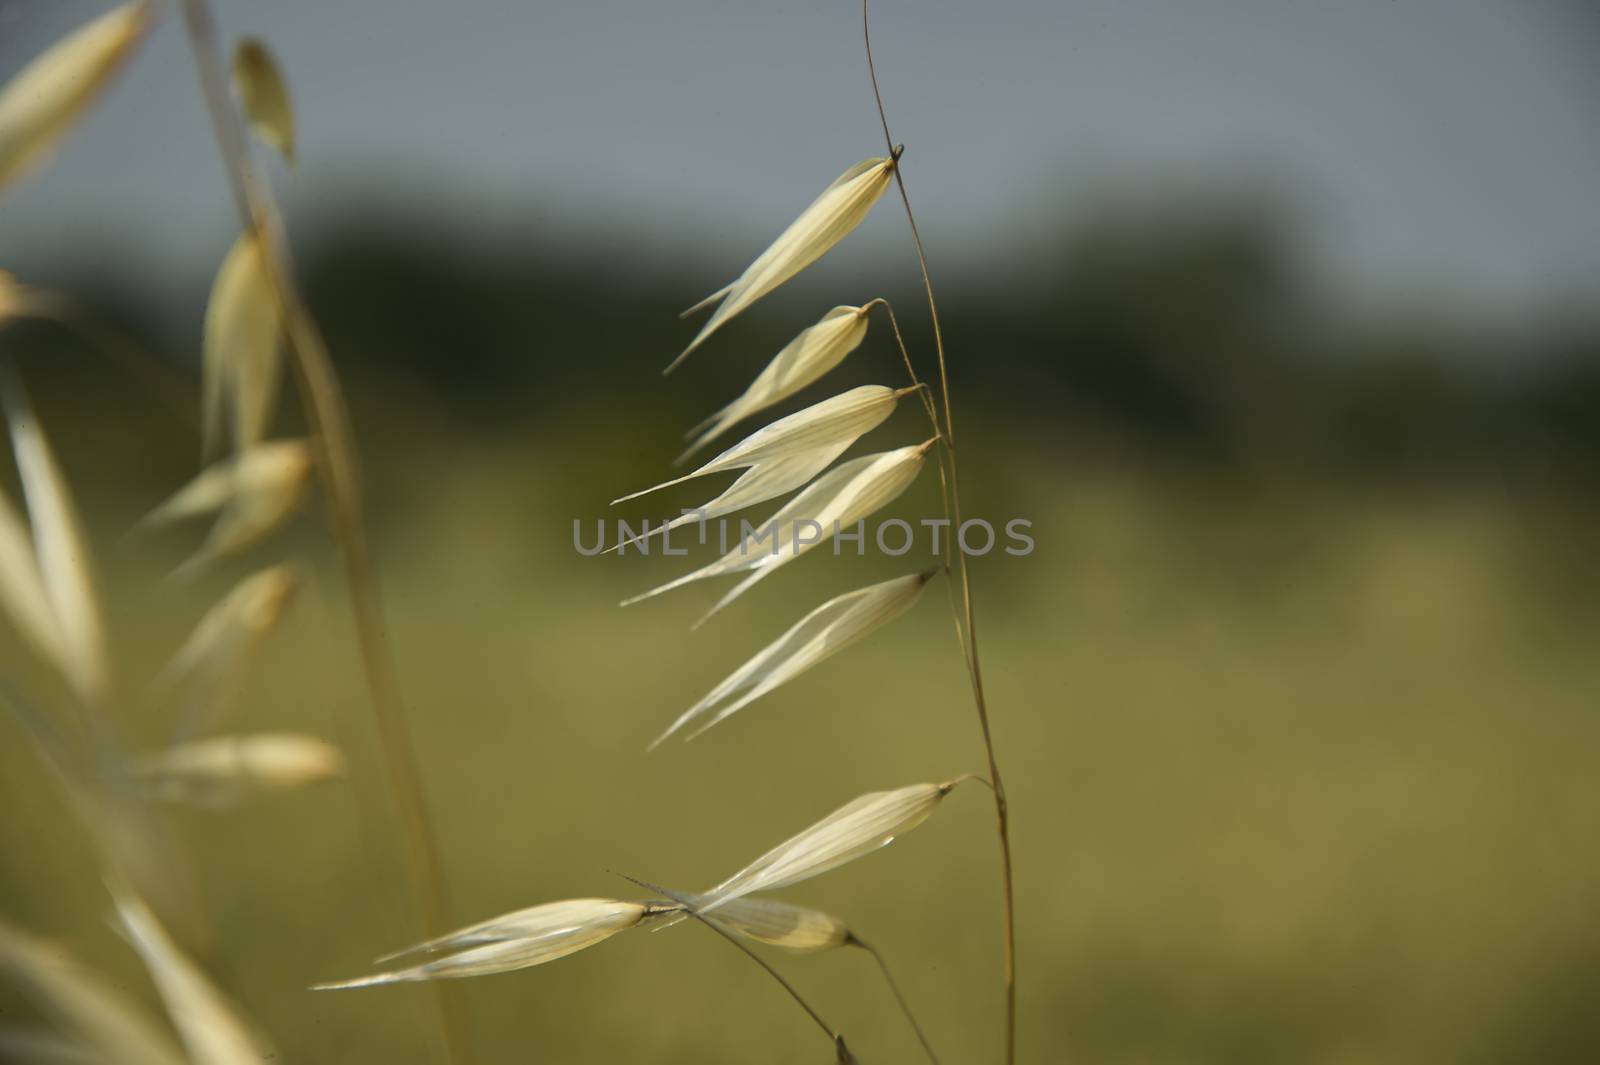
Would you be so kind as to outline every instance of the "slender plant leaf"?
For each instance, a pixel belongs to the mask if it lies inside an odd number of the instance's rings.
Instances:
[[[690,739],[903,614],[914,604],[933,571],[897,578],[841,595],[817,607],[681,715],[651,745],[651,749],[705,715],[712,715],[691,735]]]
[[[866,159],[844,172],[734,281],[684,313],[686,317],[716,302],[717,308],[687,348],[666,368],[669,373],[723,324],[817,260],[861,223],[888,187],[896,161],[891,157]]]
[[[841,362],[861,344],[867,332],[870,314],[866,308],[845,305],[833,308],[819,321],[801,332],[780,351],[743,394],[690,432],[696,438],[674,464],[680,464],[735,424],[789,397],[817,380]]]
[[[154,12],[149,2],[126,3],[89,22],[47,49],[27,65],[0,91],[0,191],[15,181],[21,174],[43,159],[105,88],[130,55],[151,24]]]
[[[141,1008],[74,961],[63,951],[0,922],[0,968],[71,1040],[70,1045],[81,1049],[86,1060],[129,1065],[183,1065],[184,1058],[175,1045],[145,1014]],[[44,1060],[35,1056],[7,1058],[0,1041],[0,1059],[32,1061]]]
[[[396,983],[486,975],[511,971],[549,962],[596,944],[634,926],[654,912],[648,904],[594,898],[568,900],[538,906],[503,915],[380,959],[379,963],[415,953],[436,953],[465,947],[456,953],[414,966],[350,980],[318,985],[312,990],[336,990]]]
[[[296,136],[294,111],[285,80],[273,54],[262,41],[256,38],[245,38],[236,45],[232,61],[232,81],[234,90],[252,132],[262,141],[280,153],[291,166],[295,163]]]
[[[281,311],[256,237],[246,232],[234,243],[215,277],[206,309],[203,334],[202,432],[204,457],[212,458],[221,452],[223,415],[230,417],[234,447],[242,453],[263,439],[275,405],[281,371]]]
[[[79,698],[92,707],[102,705],[110,689],[110,672],[90,553],[70,492],[21,383],[9,367],[0,368],[0,403],[4,410],[28,508],[40,581],[55,620],[61,651],[60,662],[67,679]]]
[[[113,896],[121,926],[152,978],[191,1061],[208,1065],[260,1065],[274,1056],[226,998],[192,959],[181,951],[145,904],[124,888],[113,887]]]
[[[53,666],[65,670],[66,662],[59,628],[41,575],[26,521],[0,491],[0,600],[19,632],[33,647],[36,652]]]

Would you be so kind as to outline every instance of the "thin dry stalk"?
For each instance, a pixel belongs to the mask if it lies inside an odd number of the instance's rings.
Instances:
[[[848,1049],[843,1035],[832,1027],[786,978],[733,933],[699,912],[693,901],[687,897],[620,872],[619,875],[636,885],[664,896],[680,906],[684,914],[700,922],[740,950],[773,978],[828,1037],[835,1047],[838,1062],[842,1065],[858,1065],[858,1061]]]
[[[281,307],[287,344],[344,565],[371,708],[392,795],[405,831],[412,876],[425,934],[433,937],[446,931],[444,891],[433,834],[407,725],[398,698],[392,653],[385,634],[381,601],[369,553],[360,493],[359,467],[342,390],[322,335],[297,288],[280,215],[268,186],[256,170],[229,95],[211,10],[206,0],[185,0],[182,11],[215,136],[243,224],[259,240],[268,275]],[[471,1060],[464,1018],[452,992],[441,986],[435,986],[447,1059],[462,1063]]]
[[[978,650],[970,573],[965,551],[955,550],[962,601],[961,633],[964,637],[963,649],[989,768],[989,779],[994,797],[1001,857],[1004,910],[1004,978],[1006,1002],[1005,1041],[1005,1061],[1010,1065],[1015,1061],[1016,1025],[1015,911],[1008,803],[1000,769],[996,758]],[[907,218],[928,304],[939,372],[944,424],[941,436],[948,464],[950,479],[950,506],[953,529],[959,529],[962,520],[949,381],[939,317],[924,247],[903,178],[903,167],[897,164],[892,171]],[[862,25],[869,75],[886,143],[893,152],[895,147],[888,125],[872,54],[867,0],[862,0]]]

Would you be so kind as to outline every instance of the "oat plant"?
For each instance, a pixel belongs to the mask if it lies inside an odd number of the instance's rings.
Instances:
[[[405,836],[425,937],[374,962],[375,973],[318,985],[327,991],[478,977],[541,966],[635,929],[701,925],[734,944],[776,981],[825,1035],[836,1061],[857,1061],[845,1038],[752,944],[799,952],[852,949],[870,954],[930,1062],[937,1054],[880,952],[841,918],[768,895],[866,857],[921,825],[965,781],[982,781],[995,800],[1004,887],[1005,1061],[1015,1061],[1014,923],[1007,801],[992,741],[978,651],[971,579],[965,554],[946,545],[942,568],[893,576],[817,605],[671,722],[652,745],[712,728],[908,612],[931,581],[943,576],[985,746],[986,771],[868,793],[845,803],[705,889],[685,892],[622,873],[645,897],[546,901],[447,932],[442,881],[395,677],[367,541],[350,420],[326,345],[299,289],[277,202],[251,136],[294,165],[297,141],[293,99],[278,60],[261,40],[240,40],[227,65],[207,0],[137,0],[119,5],[37,57],[0,91],[0,191],[41,164],[152,31],[169,5],[179,7],[241,229],[216,274],[203,320],[198,473],[140,523],[147,536],[181,522],[211,518],[210,533],[173,579],[228,565],[245,549],[269,541],[319,484],[343,562],[375,727]],[[24,694],[0,689],[0,698],[56,778],[98,852],[118,927],[145,965],[171,1020],[171,1034],[87,969],[24,933],[0,924],[0,968],[58,1022],[59,1033],[0,1032],[0,1049],[159,1065],[241,1065],[273,1056],[267,1042],[158,919],[157,912],[204,920],[155,805],[180,801],[219,810],[340,775],[342,752],[314,737],[235,729],[229,700],[291,602],[299,569],[287,560],[246,575],[198,621],[154,686],[176,711],[172,741],[156,751],[128,751],[114,723],[119,690],[112,676],[89,548],[64,474],[13,367],[0,359],[0,399],[24,490],[23,510],[0,496],[0,603],[30,648],[62,677],[71,705],[53,714]],[[936,387],[920,379],[893,308],[880,296],[830,309],[781,349],[741,393],[690,432],[679,466],[741,425],[817,383],[864,344],[873,315],[886,316],[907,380],[847,390],[748,433],[690,472],[622,500],[715,473],[741,471],[734,483],[695,512],[624,537],[615,550],[646,550],[652,536],[795,494],[713,561],[635,598],[649,598],[697,581],[738,578],[711,610],[728,609],[759,582],[900,497],[933,458],[949,528],[962,528],[951,392],[937,304],[903,175],[903,148],[889,136],[862,4],[866,59],[887,153],[847,168],[734,280],[685,313],[711,312],[668,371],[851,234],[893,184],[905,209],[932,326]],[[0,328],[21,317],[45,318],[96,337],[61,299],[0,275]],[[928,438],[839,461],[913,395],[930,422]],[[293,378],[308,429],[304,440],[271,437],[284,371]],[[446,1058],[465,1063],[470,1052],[460,1014],[441,988],[438,1000]]]

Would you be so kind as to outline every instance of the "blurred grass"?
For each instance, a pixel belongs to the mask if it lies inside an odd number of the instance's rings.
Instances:
[[[1582,507],[1477,489],[1407,490],[1219,479],[1139,461],[1075,457],[981,414],[965,437],[972,512],[1033,519],[1038,553],[975,564],[986,667],[1016,818],[1025,1061],[1370,1063],[1588,1060],[1600,1055],[1600,1025],[1590,1007],[1600,973],[1600,798],[1593,514]],[[978,769],[981,752],[940,587],[906,619],[697,740],[646,756],[642,746],[677,712],[823,596],[918,564],[820,554],[784,572],[698,634],[685,630],[720,589],[695,589],[622,611],[614,603],[690,560],[576,557],[570,521],[603,516],[605,500],[652,477],[674,437],[643,396],[486,437],[470,435],[397,381],[353,386],[373,487],[376,540],[400,668],[459,923],[556,897],[632,892],[610,869],[690,889],[712,882],[855,793]],[[88,511],[103,567],[125,701],[119,724],[137,746],[161,743],[173,719],[148,682],[200,613],[250,563],[303,558],[312,579],[253,673],[232,719],[238,729],[304,728],[352,746],[353,782],[263,801],[226,815],[172,810],[207,905],[205,958],[293,1062],[423,1061],[424,991],[410,987],[314,996],[306,983],[365,972],[371,957],[411,941],[397,837],[386,819],[338,575],[315,513],[245,562],[186,587],[162,579],[193,541],[122,537],[136,517],[184,478],[194,441],[82,365],[41,368],[41,412]],[[685,924],[663,934],[635,933],[549,967],[464,984],[483,1061],[826,1061],[827,1048],[772,983],[706,930]],[[786,894],[840,914],[886,952],[948,1061],[992,1060],[999,1036],[998,898],[990,806],[974,786],[958,792],[927,825],[881,854]],[[58,938],[147,998],[149,988],[106,924],[97,871],[47,777],[9,721],[3,724],[0,876],[5,918]],[[918,1060],[915,1046],[866,958],[846,954],[775,959],[870,1062]],[[0,677],[47,698],[55,689],[7,629],[0,639]],[[930,475],[898,512],[928,515],[937,504]],[[874,442],[909,436],[911,421],[895,421]],[[27,1011],[0,997],[0,1024]]]

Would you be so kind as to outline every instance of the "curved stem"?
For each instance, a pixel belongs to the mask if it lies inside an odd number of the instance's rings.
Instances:
[[[1008,806],[1001,773],[995,753],[979,657],[969,565],[964,551],[955,549],[962,602],[962,625],[965,633],[964,650],[975,706],[987,757],[994,798],[1001,856],[1004,911],[1004,955],[1003,968],[1006,1000],[1005,1061],[1010,1065],[1015,1061],[1016,1025],[1015,912]],[[903,165],[897,161],[893,172],[911,232],[928,305],[938,366],[944,419],[942,436],[949,466],[953,536],[958,535],[961,517],[957,460],[947,365],[939,316],[923,244],[903,178]],[[892,154],[896,149],[887,121],[872,55],[867,0],[862,0],[862,25],[870,78],[885,140]]]
[[[268,185],[255,168],[226,87],[214,21],[207,0],[183,0],[185,22],[212,126],[244,228],[255,236],[280,309],[295,376],[346,575],[369,699],[391,791],[406,837],[409,862],[425,933],[431,937],[445,932],[445,904],[442,878],[409,730],[399,703],[392,652],[387,642],[381,600],[370,557],[361,500],[359,466],[342,389],[325,342],[296,285],[282,220]],[[461,1064],[470,1061],[464,1018],[451,990],[435,985],[447,1059]]]

